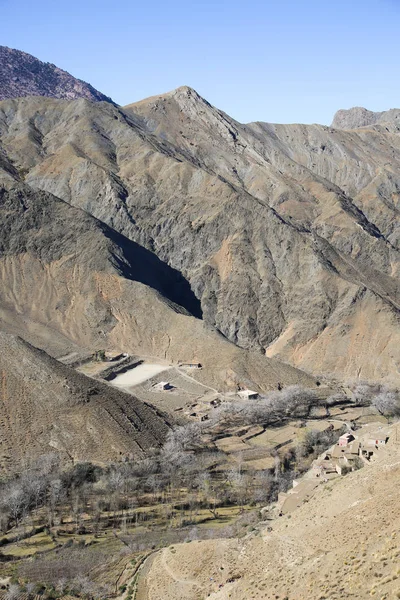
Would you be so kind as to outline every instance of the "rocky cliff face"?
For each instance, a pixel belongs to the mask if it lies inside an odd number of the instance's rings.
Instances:
[[[343,132],[320,126],[253,124],[243,126],[211,106],[189,88],[181,88],[169,94],[147,100],[126,109],[142,116],[144,124],[158,135],[188,152],[210,172],[217,174],[237,192],[238,200],[219,213],[218,226],[211,235],[217,236],[222,223],[230,223],[228,236],[221,240],[217,260],[220,264],[222,255],[229,256],[230,275],[222,277],[213,260],[203,276],[213,287],[209,298],[203,303],[216,307],[212,317],[224,333],[242,345],[257,343],[270,356],[277,355],[313,371],[335,372],[348,377],[392,377],[399,380],[398,355],[393,344],[398,340],[399,273],[399,136],[394,135],[396,110],[386,117],[393,127],[377,126],[371,130]],[[376,349],[373,356],[366,350],[372,346]],[[201,235],[210,227],[207,219]],[[392,291],[383,291],[382,285],[390,287]]]
[[[242,125],[212,106],[188,87],[120,109],[112,105],[33,98],[0,103],[0,141],[4,160],[32,189],[44,190],[89,213],[156,254],[159,259],[184,275],[200,303],[204,320],[241,348],[276,357],[316,373],[333,373],[341,377],[358,377],[399,382],[399,250],[400,138],[379,125],[348,132],[320,126],[255,124]]]
[[[29,96],[43,96],[70,99],[84,98],[96,102],[102,101],[113,102],[110,98],[99,92],[89,84],[76,78],[52,64],[43,62],[24,52],[6,47],[0,45],[0,99],[15,98]]]

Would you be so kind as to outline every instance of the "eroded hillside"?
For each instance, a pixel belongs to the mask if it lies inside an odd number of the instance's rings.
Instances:
[[[4,476],[5,471],[15,471],[41,455],[51,452],[58,452],[65,463],[72,463],[82,461],[105,462],[145,456],[150,449],[162,445],[169,427],[162,415],[136,398],[118,391],[101,382],[92,380],[59,363],[44,352],[13,336],[0,333],[0,401],[1,405],[0,436],[0,469]]]

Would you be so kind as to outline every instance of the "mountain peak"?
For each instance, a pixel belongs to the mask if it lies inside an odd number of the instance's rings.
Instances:
[[[186,84],[175,89],[170,92],[172,94],[184,94],[190,96],[192,95],[199,96],[199,95],[195,89],[188,86]]]
[[[111,99],[100,92],[87,83],[74,77],[53,64],[44,62],[25,52],[0,45],[0,100],[11,98],[30,96],[43,96],[70,100],[81,98],[96,102],[103,101],[112,103]]]
[[[341,109],[336,112],[332,123],[332,127],[340,129],[352,129],[375,124],[379,119],[382,114],[381,112],[374,112],[362,107],[353,107],[349,109]]]

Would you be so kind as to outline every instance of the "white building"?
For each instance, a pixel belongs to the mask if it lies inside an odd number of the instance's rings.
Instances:
[[[247,390],[242,390],[238,392],[238,394],[241,398],[246,399],[257,399],[259,395],[257,392],[251,390],[245,389]]]
[[[165,391],[173,389],[173,386],[168,382],[166,382],[162,381],[154,385],[154,389],[158,390],[159,391]]]

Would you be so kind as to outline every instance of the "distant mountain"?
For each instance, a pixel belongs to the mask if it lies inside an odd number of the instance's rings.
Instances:
[[[89,84],[76,78],[52,64],[43,62],[31,55],[21,51],[0,46],[0,100],[4,99],[31,96],[43,96],[71,100],[82,98],[95,102],[104,101],[113,103],[111,99],[98,91]]]
[[[336,112],[331,126],[337,129],[355,129],[368,126],[379,125],[392,125],[388,129],[393,132],[397,132],[400,131],[400,109],[391,109],[387,111],[379,112],[374,112],[362,107],[354,107],[347,110],[343,109]]]

